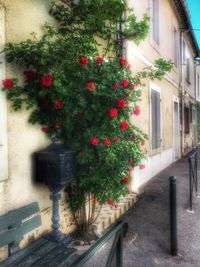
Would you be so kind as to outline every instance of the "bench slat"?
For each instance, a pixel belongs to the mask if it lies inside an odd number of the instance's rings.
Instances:
[[[0,247],[4,246],[11,243],[15,241],[18,242],[23,238],[24,234],[25,234],[38,227],[41,225],[41,217],[39,216],[37,216],[19,225],[15,228],[13,229],[9,229],[6,231],[0,232]]]
[[[26,255],[27,256],[23,258],[19,260],[19,258],[12,267],[24,267],[35,266],[39,267],[38,263],[37,265],[38,259],[39,261],[41,257],[46,257],[46,254],[50,253],[53,254],[56,249],[57,245],[56,243],[49,241],[44,245],[39,247],[33,251]],[[50,265],[50,262],[47,264]]]
[[[54,258],[55,257],[59,255],[61,253],[63,253],[64,249],[64,248],[57,244],[57,246],[43,255],[40,254],[40,250],[39,253],[40,256],[39,259],[32,264],[28,266],[31,266],[29,267],[40,266],[48,266],[49,262],[50,264]]]
[[[69,266],[67,265],[69,262],[74,257],[75,251],[75,249],[71,248],[67,248],[62,247],[58,254],[54,255],[54,257],[52,257],[50,263],[51,261],[51,266],[55,266],[55,267],[59,266],[60,267],[65,266]],[[46,261],[46,254],[44,258],[40,258],[42,259],[36,263],[38,263],[38,266],[47,266],[48,258],[48,256]],[[30,266],[33,267],[33,266],[34,265]]]
[[[4,262],[3,261],[3,265],[0,264],[0,267],[27,267],[33,265],[38,266],[34,263],[37,262],[41,257],[45,257],[45,255],[49,253],[53,253],[53,252],[57,246],[57,244],[51,241],[47,240],[43,238],[39,238],[41,239],[35,241],[29,246],[18,252],[10,257]]]
[[[13,266],[14,267],[16,263],[20,261],[24,258],[29,254],[33,253],[33,251],[35,251],[39,248],[44,247],[47,242],[48,244],[48,240],[44,239],[45,238],[42,238],[35,240],[32,244],[24,249],[21,250],[9,257],[4,261],[0,263],[0,267],[5,267],[9,266],[9,267]]]
[[[34,214],[39,213],[39,206],[37,202],[35,202],[28,205],[15,210],[9,211],[7,214],[0,216],[0,232],[10,227],[10,226],[17,225],[21,224],[22,220],[27,219],[25,218],[29,217]]]

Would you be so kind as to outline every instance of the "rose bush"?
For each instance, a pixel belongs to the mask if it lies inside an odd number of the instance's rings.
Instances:
[[[63,87],[60,87],[58,73],[53,73],[46,75],[37,69],[24,71],[26,77],[24,87],[20,87],[17,82],[10,79],[3,81],[3,86],[14,107],[20,98],[18,94],[19,88],[24,94],[22,99],[26,103],[25,98],[33,100],[34,108],[30,117],[30,122],[35,123],[40,123],[42,131],[50,137],[55,137],[63,142],[67,148],[74,150],[77,154],[76,176],[79,181],[80,190],[92,192],[101,203],[105,203],[108,199],[114,199],[116,202],[120,196],[127,193],[127,186],[130,180],[129,175],[129,167],[134,166],[141,165],[143,154],[141,147],[141,142],[146,136],[134,125],[129,122],[129,116],[137,105],[139,99],[136,87],[139,86],[138,79],[133,77],[130,70],[124,68],[124,64],[127,64],[127,60],[118,57],[105,60],[101,57],[92,55],[82,57],[73,65],[77,72],[73,72],[73,77],[62,76],[62,81]],[[112,86],[117,84],[119,85],[117,91]],[[135,91],[131,88],[134,83]],[[134,140],[131,138],[134,134]],[[70,78],[73,79],[71,83]]]

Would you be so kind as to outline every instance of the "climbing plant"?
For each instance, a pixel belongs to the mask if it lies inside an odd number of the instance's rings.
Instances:
[[[85,206],[88,197],[93,200],[93,205],[97,201],[101,204],[106,202],[112,206],[118,207],[117,203],[121,195],[127,194],[130,181],[130,173],[136,165],[142,170],[145,166],[141,163],[144,156],[143,146],[147,135],[130,122],[130,115],[138,116],[140,112],[139,102],[142,97],[143,78],[161,79],[166,72],[171,70],[171,63],[159,58],[155,63],[154,67],[146,68],[133,75],[127,60],[119,55],[118,35],[120,35],[137,43],[148,35],[148,16],[144,15],[142,21],[138,22],[132,10],[129,10],[121,0],[81,0],[78,5],[72,3],[64,4],[53,3],[49,13],[59,22],[57,28],[45,23],[43,36],[39,40],[34,33],[30,39],[17,43],[7,43],[5,49],[7,62],[24,66],[23,83],[16,78],[10,78],[3,81],[3,89],[7,94],[8,99],[11,103],[12,108],[16,111],[24,107],[30,111],[29,122],[33,124],[37,123],[41,125],[41,130],[50,138],[55,137],[63,143],[67,148],[76,151],[76,176],[77,180],[75,190],[70,196],[72,209],[75,213]],[[125,11],[129,13],[126,19],[122,18]],[[124,24],[124,31],[119,26],[120,22]],[[92,220],[84,227],[85,231]]]

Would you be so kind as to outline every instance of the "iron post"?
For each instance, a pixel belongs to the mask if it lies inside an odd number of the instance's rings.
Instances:
[[[171,255],[176,256],[177,256],[177,211],[176,194],[176,177],[172,176],[170,178],[169,176],[170,186],[169,184],[170,190],[170,249]]]

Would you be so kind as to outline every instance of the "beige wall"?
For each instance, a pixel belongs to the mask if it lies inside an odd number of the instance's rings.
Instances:
[[[179,28],[178,24],[178,20],[174,11],[169,1],[160,1],[160,34],[159,38],[160,38],[159,46],[155,45],[152,39],[151,26],[148,37],[137,46],[130,42],[127,42],[127,56],[134,72],[142,67],[151,66],[155,59],[161,58],[173,60],[173,27]],[[156,86],[159,87],[161,95],[161,133],[162,143],[161,148],[157,151],[151,151],[151,139],[146,143],[146,147],[149,151],[148,155],[152,155],[163,150],[173,148],[173,96],[179,96],[178,83],[179,85],[179,72],[177,68],[174,68],[171,73],[167,74],[163,80],[161,81],[156,80],[151,82]],[[151,137],[150,111],[151,100],[150,97],[150,81],[146,80],[146,86],[142,88],[142,101],[140,105],[142,111],[140,117],[132,116],[132,121]],[[151,0],[146,0],[142,1],[133,1],[129,0],[127,2],[132,9],[133,7],[138,19],[141,19],[144,13],[148,13],[151,18],[151,10],[152,4]],[[177,44],[179,46],[179,38]]]
[[[139,44],[138,49],[140,53],[147,57],[150,62],[152,62],[156,59],[160,57],[167,59],[173,60],[172,55],[173,57],[173,27],[176,27],[176,29],[179,29],[179,23],[175,13],[171,5],[169,0],[160,1],[159,34],[160,42],[159,46],[155,45],[152,39],[151,13],[152,7],[152,0],[148,0],[138,1],[127,0],[127,4],[132,8],[133,8],[139,20],[142,18],[143,14],[148,14],[150,18],[150,29],[149,34],[146,39]],[[171,78],[177,83],[179,78],[179,73],[177,69],[174,69],[170,74]]]
[[[49,199],[49,191],[46,186],[37,185],[32,181],[31,172],[31,157],[32,153],[46,147],[49,142],[38,126],[33,126],[28,123],[28,112],[24,110],[16,113],[11,111],[8,105],[8,113],[7,117],[8,121],[8,148],[9,166],[8,179],[0,183],[0,215],[5,213],[10,210],[23,206],[34,201],[38,201],[40,206],[43,225],[34,235],[38,235],[45,230],[50,229],[51,222],[50,218],[51,214],[51,210],[48,208],[52,205]],[[5,0],[0,2],[5,6],[5,22],[6,42],[19,42],[28,38],[30,38],[30,32],[36,32],[40,37],[41,33],[41,27],[46,21],[50,22],[54,22],[48,13],[50,1],[36,0]],[[67,204],[65,204],[65,196],[63,192],[62,199],[62,209],[61,214],[62,230],[68,232],[74,228]],[[6,77],[9,78],[15,76],[21,72],[17,67],[12,67],[8,63],[6,66]],[[32,234],[29,234],[26,240],[31,239]],[[0,261],[3,254],[4,253],[0,253]]]
[[[196,87],[195,76],[195,62],[194,60],[195,56],[195,52],[193,47],[188,36],[188,32],[184,32],[186,33],[183,33],[183,39],[185,43],[185,55],[186,59],[188,57],[190,61],[190,66],[189,70],[190,74],[190,78],[189,82],[186,75],[187,67],[186,60],[184,63],[184,60],[182,65],[183,71],[183,81],[184,99],[185,107],[188,107],[190,112],[189,117],[191,117],[192,116],[190,106],[192,104],[194,108],[195,102]],[[196,127],[195,124],[196,124],[195,120],[190,119],[189,123],[189,127],[190,129],[189,134],[185,133],[184,127],[183,126],[184,146],[184,153],[187,153],[191,148],[195,146]]]

